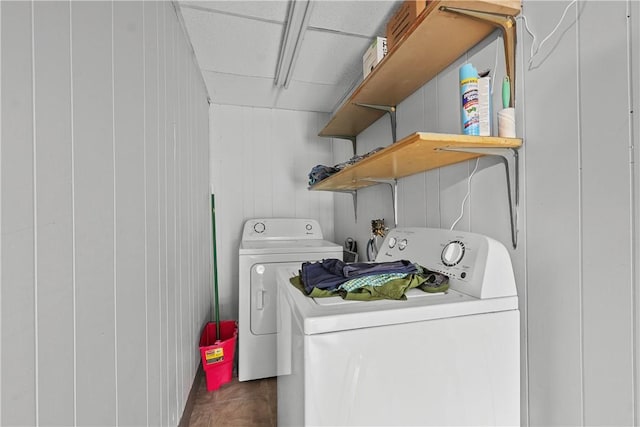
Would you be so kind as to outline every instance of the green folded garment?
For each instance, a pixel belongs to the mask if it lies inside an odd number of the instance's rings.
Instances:
[[[409,289],[418,288],[426,292],[434,293],[439,292],[444,292],[449,289],[448,278],[439,274],[424,271],[426,273],[420,273],[405,275],[401,277],[388,277],[393,275],[377,275],[365,276],[346,283],[342,286],[349,284],[347,288],[340,287],[334,290],[325,290],[313,288],[311,292],[307,294],[303,283],[299,275],[290,279],[290,282],[305,295],[311,297],[323,297],[340,296],[344,299],[351,300],[370,301],[383,299],[404,300],[408,299],[405,294]],[[355,284],[355,280],[360,282]]]

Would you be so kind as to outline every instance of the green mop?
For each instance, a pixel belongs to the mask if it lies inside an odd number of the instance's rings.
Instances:
[[[216,344],[220,341],[221,334],[220,333],[220,326],[218,286],[217,263],[216,236],[215,213],[215,207],[214,194],[211,194],[212,225],[212,239],[213,261],[214,289],[214,305],[215,313],[216,335]]]
[[[206,375],[207,391],[217,390],[221,385],[231,381],[237,334],[237,323],[234,321],[225,321],[221,328],[219,308],[216,235],[214,193],[211,194],[212,229],[213,269],[214,293],[215,327],[213,322],[208,322],[202,335],[200,341],[200,349],[204,370]],[[213,337],[214,329],[215,329],[215,337]]]

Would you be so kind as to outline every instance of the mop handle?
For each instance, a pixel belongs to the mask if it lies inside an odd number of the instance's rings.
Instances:
[[[212,237],[213,259],[214,287],[214,303],[215,313],[216,335],[216,341],[220,341],[221,336],[220,333],[220,323],[218,295],[218,287],[217,264],[216,236],[215,217],[215,209],[214,194],[211,194],[211,201],[212,223]]]

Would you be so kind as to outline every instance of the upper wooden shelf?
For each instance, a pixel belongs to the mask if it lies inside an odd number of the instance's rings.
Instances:
[[[517,138],[487,137],[419,132],[411,135],[389,146],[321,181],[310,187],[310,190],[324,190],[328,191],[353,190],[379,184],[381,180],[392,180],[482,156],[483,154],[442,150],[449,148],[461,149],[468,148],[519,148],[522,144],[522,140]]]
[[[339,108],[319,135],[327,137],[338,136],[354,137],[383,115],[384,111],[363,107],[355,104],[369,104],[394,107],[430,80],[437,74],[451,64],[465,52],[489,35],[496,27],[490,23],[441,10],[443,6],[511,16],[517,16],[520,12],[520,0],[435,0],[430,3],[405,34],[376,67]]]

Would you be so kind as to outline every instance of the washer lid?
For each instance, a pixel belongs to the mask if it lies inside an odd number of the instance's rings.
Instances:
[[[239,250],[239,255],[272,254],[305,253],[321,253],[338,252],[342,253],[343,247],[337,244],[326,240],[318,239],[307,239],[303,240],[276,240],[254,241],[245,241],[241,242]]]
[[[450,289],[447,293],[430,294],[417,289],[410,290],[407,294],[407,300],[399,301],[393,300],[359,301],[344,300],[340,297],[318,298],[311,298],[304,295],[289,282],[290,278],[298,274],[297,269],[283,268],[278,271],[278,287],[291,306],[293,316],[298,319],[305,335],[333,332],[438,319],[511,310],[518,310],[518,296],[481,299]]]

